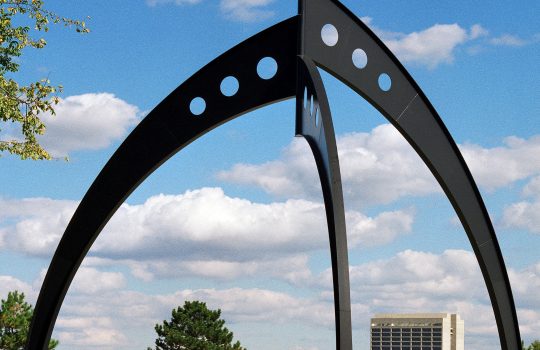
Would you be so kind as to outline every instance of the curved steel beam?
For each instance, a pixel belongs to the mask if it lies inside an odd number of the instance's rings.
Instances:
[[[306,137],[316,158],[324,194],[330,235],[336,312],[337,349],[352,349],[350,338],[350,305],[347,255],[342,193],[331,117],[323,86],[312,60],[345,83],[375,106],[404,136],[422,158],[440,183],[462,221],[478,260],[491,298],[503,349],[519,349],[520,340],[516,314],[506,270],[491,222],[474,181],[456,145],[431,104],[401,64],[368,28],[337,0],[298,0],[302,21],[299,27],[298,17],[291,18],[258,34],[232,49],[207,65],[175,90],[150,113],[130,135],[111,158],[87,192],[64,234],[51,263],[38,299],[26,349],[46,350],[59,309],[75,273],[94,240],[122,202],[144,179],[171,156],[200,136],[221,124],[253,109],[301,94],[295,87],[306,87],[321,112],[321,124],[314,123],[317,113],[307,113],[308,108],[297,104],[297,133]],[[273,57],[279,64],[277,75],[269,80],[260,79],[255,72],[258,61],[265,56]],[[230,74],[240,81],[240,89],[232,98],[219,94],[219,82]],[[333,24],[339,31],[339,42],[331,48],[321,42],[321,27],[328,23]],[[368,55],[368,65],[361,70],[354,67],[350,56],[355,49],[362,49]],[[204,97],[207,108],[200,116],[191,115],[189,103],[193,97]],[[382,91],[377,84],[380,73],[386,73],[393,80],[390,91]],[[297,74],[295,54],[301,54]]]
[[[69,224],[52,259],[38,298],[26,348],[28,350],[46,350],[59,311],[70,284],[84,257],[107,222],[132,191],[149,175],[170,157],[199,137],[223,123],[251,110],[296,96],[296,64],[298,17],[292,17],[248,39],[225,53],[204,67],[176,89],[155,108],[136,128],[123,143],[104,167],[84,197]],[[279,66],[276,75],[267,81],[257,76],[257,64],[263,57],[273,57]],[[235,76],[241,85],[238,91],[233,97],[224,96],[220,91],[220,82],[227,76]],[[196,97],[202,97],[206,102],[206,109],[201,115],[195,116],[190,111],[190,101]]]
[[[301,54],[311,58],[318,65],[346,84],[377,108],[401,133],[421,157],[436,178],[450,200],[466,231],[480,266],[489,293],[497,324],[502,349],[513,350],[521,349],[521,344],[516,312],[508,277],[504,262],[491,221],[473,178],[457,146],[435,110],[427,98],[403,66],[374,33],[342,4],[335,0],[300,0],[300,11],[302,15]],[[321,28],[327,24],[332,24],[338,31],[338,42],[333,46],[328,46],[321,39]],[[367,65],[360,70],[353,64],[352,55],[355,49],[362,49],[367,56]],[[387,91],[383,91],[377,82],[384,72],[391,80],[391,88]]]
[[[339,163],[334,129],[329,105],[323,83],[315,64],[308,57],[299,57],[296,112],[296,134],[304,137],[309,144],[315,158],[321,183],[325,205],[330,245],[333,279],[336,333],[336,350],[352,350],[352,335],[349,272],[348,254],[344,206]]]

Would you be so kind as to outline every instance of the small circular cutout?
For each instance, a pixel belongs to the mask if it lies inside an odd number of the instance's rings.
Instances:
[[[383,73],[379,76],[378,81],[378,83],[381,90],[385,91],[389,91],[391,88],[392,83],[391,79],[389,75],[385,73]]]
[[[326,24],[322,27],[321,32],[321,38],[324,43],[328,46],[334,46],[337,44],[339,36],[338,32],[335,26],[331,24]]]
[[[223,79],[220,85],[220,89],[223,95],[229,97],[233,96],[234,95],[238,92],[239,88],[239,83],[237,79],[235,77],[231,76],[227,76],[227,77]]]
[[[204,99],[200,97],[196,97],[191,101],[190,106],[190,110],[192,114],[197,116],[203,114],[206,108],[206,103]]]
[[[352,55],[352,59],[354,66],[360,69],[362,69],[367,66],[367,62],[368,60],[367,55],[364,50],[363,50],[359,48],[354,50]]]
[[[263,57],[259,62],[257,66],[257,72],[260,78],[267,80],[271,79],[272,78],[276,75],[278,68],[278,67],[277,63],[275,59],[271,57]]]

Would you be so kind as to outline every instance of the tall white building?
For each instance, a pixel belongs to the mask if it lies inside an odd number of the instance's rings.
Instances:
[[[420,313],[418,314],[376,314],[371,320],[370,350],[464,350],[464,321],[460,318],[458,314],[438,313]]]

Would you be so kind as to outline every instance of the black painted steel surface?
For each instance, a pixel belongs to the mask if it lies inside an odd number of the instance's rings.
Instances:
[[[46,276],[38,299],[26,350],[46,350],[63,299],[80,264],[94,241],[110,218],[131,192],[150,174],[169,158],[194,140],[216,127],[238,116],[260,107],[297,96],[296,134],[304,136],[310,145],[316,160],[325,202],[332,260],[336,325],[336,349],[352,350],[347,246],[340,172],[332,120],[325,91],[316,64],[342,81],[376,107],[402,134],[422,158],[439,182],[455,209],[466,231],[481,268],[495,313],[502,349],[520,350],[520,339],[516,313],[506,269],[490,219],[473,179],[456,145],[434,108],[406,70],[377,37],[366,26],[338,1],[324,0],[299,0],[299,16],[284,21],[248,39],[211,62],[175,90],[150,113],[128,137],[101,171],[81,202],[59,244]],[[277,74],[272,79],[261,79],[256,72],[257,63],[264,57],[272,57],[278,64]],[[220,82],[227,76],[234,76],[240,83],[240,90],[230,98],[219,91]],[[338,36],[336,45],[326,45],[321,38],[321,28],[330,23],[337,29]],[[194,97],[203,97],[207,107],[201,115],[193,115],[188,106]],[[360,48],[367,56],[367,66],[359,68],[353,64],[352,52]],[[384,72],[391,81],[391,87],[385,92],[377,82]],[[305,91],[310,102],[304,101]]]
[[[447,129],[428,99],[398,60],[374,33],[352,13],[338,1],[318,0],[301,0],[302,20],[302,54],[312,58],[315,63],[346,84],[377,108],[401,133],[421,157],[438,181],[452,204],[465,229],[480,266],[489,293],[497,324],[502,349],[515,350],[521,349],[518,322],[510,285],[502,254],[489,216],[473,178],[459,150]],[[331,24],[336,28],[338,35],[337,43],[333,46],[326,45],[321,39],[321,30],[325,24]],[[353,64],[352,55],[355,49],[362,49],[367,57],[367,65],[360,69]],[[385,92],[379,85],[380,74],[386,74],[391,80],[391,88]]]
[[[296,63],[298,17],[294,17],[278,24],[254,36],[228,51],[204,67],[175,90],[146,117],[127,138],[104,167],[80,203],[63,236],[52,260],[39,295],[31,327],[27,349],[46,350],[62,301],[81,262],[94,241],[110,218],[127,197],[140,183],[166,160],[200,136],[223,123],[251,110],[296,96]],[[264,57],[273,57],[279,66],[276,75],[269,80],[261,79],[257,73],[257,64]],[[241,84],[235,96],[227,97],[220,93],[220,83],[226,76],[235,76]],[[206,102],[206,110],[200,115],[194,116],[189,109],[190,101],[196,97],[203,97]]]
[[[299,57],[296,111],[296,134],[305,137],[315,157],[324,198],[329,236],[333,278],[336,334],[336,349],[347,350],[352,350],[352,335],[349,272],[348,254],[344,206],[339,162],[334,129],[329,106],[322,80],[315,64],[307,57]]]

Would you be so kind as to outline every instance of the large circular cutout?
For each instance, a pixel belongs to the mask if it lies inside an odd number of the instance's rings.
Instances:
[[[278,68],[278,67],[277,63],[275,59],[271,57],[263,57],[259,62],[257,66],[257,72],[260,78],[267,80],[272,78],[276,75]]]
[[[238,92],[239,88],[239,83],[237,79],[235,77],[231,76],[227,76],[227,77],[223,79],[220,85],[220,89],[223,95],[229,97],[233,96],[234,95]]]
[[[204,99],[200,97],[196,97],[191,101],[190,106],[190,110],[192,114],[197,116],[203,114],[206,108],[206,103]]]
[[[352,55],[352,59],[354,66],[360,69],[363,69],[367,64],[368,60],[367,55],[363,49],[358,48],[354,50]]]
[[[335,26],[331,24],[327,24],[322,27],[321,32],[321,38],[324,43],[328,46],[334,46],[338,43],[339,36],[338,32]]]
[[[388,91],[391,89],[392,83],[391,79],[389,75],[385,73],[383,73],[379,76],[378,80],[379,88],[384,91]]]

